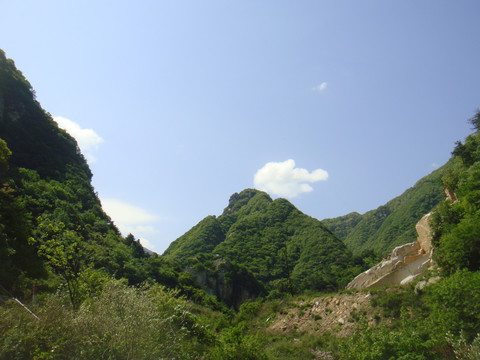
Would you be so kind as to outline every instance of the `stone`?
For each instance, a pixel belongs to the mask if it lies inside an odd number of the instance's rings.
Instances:
[[[417,294],[422,291],[427,284],[427,281],[423,280],[421,281],[420,281],[416,284],[415,289],[415,293]]]
[[[347,285],[346,289],[363,289],[376,286],[388,286],[409,283],[431,265],[432,261],[433,247],[431,241],[431,229],[429,225],[429,221],[431,214],[427,214],[417,223],[416,228],[418,236],[417,241],[396,247],[392,252],[390,256],[383,260],[378,264],[364,272],[360,274]]]
[[[418,236],[417,241],[422,249],[425,253],[429,253],[433,250],[432,241],[430,222],[431,212],[423,217],[416,225],[416,229]]]
[[[418,275],[409,275],[400,282],[401,285],[404,285],[414,280]]]

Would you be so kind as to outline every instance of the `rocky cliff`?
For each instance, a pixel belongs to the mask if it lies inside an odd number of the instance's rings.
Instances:
[[[432,260],[433,249],[431,241],[431,230],[429,225],[429,221],[431,214],[429,213],[422,218],[416,225],[416,229],[418,236],[417,241],[400,246],[395,248],[389,257],[383,260],[378,264],[359,275],[347,285],[346,289],[362,289],[377,286],[381,286],[401,284],[405,284],[411,281],[425,270],[431,264]]]
[[[237,310],[244,301],[250,298],[255,298],[267,294],[262,284],[258,282],[252,274],[242,267],[222,258],[217,258],[210,267],[200,266],[195,267],[193,266],[187,267],[187,271],[192,275],[194,283],[210,295],[215,295],[221,301]]]

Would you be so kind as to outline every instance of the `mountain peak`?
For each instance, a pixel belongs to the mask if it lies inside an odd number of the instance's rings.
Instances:
[[[217,256],[244,267],[265,285],[283,292],[292,292],[294,287],[300,289],[306,288],[319,290],[332,289],[343,286],[357,270],[352,265],[351,254],[344,244],[331,233],[321,222],[302,213],[286,199],[279,198],[274,201],[267,193],[253,189],[246,189],[239,193],[234,193],[230,198],[228,206],[220,217],[207,217],[181,237],[174,241],[163,254],[187,266],[193,257],[211,260]]]
[[[242,207],[247,204],[251,199],[257,195],[263,196],[268,203],[272,202],[271,198],[267,193],[258,190],[249,188],[244,190],[239,193],[235,192],[235,193],[231,195],[228,206],[224,210],[223,215],[233,214],[237,212]]]

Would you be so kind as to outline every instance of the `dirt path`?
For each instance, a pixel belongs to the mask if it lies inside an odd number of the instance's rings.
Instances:
[[[297,301],[287,308],[283,310],[272,320],[267,330],[272,332],[281,333],[290,333],[294,331],[301,333],[314,334],[318,335],[327,332],[340,337],[345,337],[351,335],[360,316],[363,316],[369,324],[376,324],[373,314],[373,309],[370,303],[370,294],[366,293],[351,293],[349,294],[340,294],[333,296],[319,297],[309,301]]]

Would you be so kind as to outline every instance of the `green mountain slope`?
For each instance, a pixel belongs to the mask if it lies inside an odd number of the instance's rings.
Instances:
[[[416,235],[415,226],[422,216],[431,211],[445,196],[440,179],[448,165],[445,165],[420,180],[412,187],[408,189],[401,195],[376,209],[363,214],[353,213],[337,218],[321,220],[322,222],[346,244],[348,248],[356,254],[359,254],[366,250],[373,250],[381,255],[387,253],[397,246],[415,241]]]
[[[227,207],[219,217],[208,216],[184,235],[173,242],[163,255],[187,264],[191,257],[212,259],[219,256],[246,268],[264,283],[287,292],[293,284],[299,288],[324,289],[332,289],[340,286],[359,269],[353,266],[352,255],[345,245],[330,232],[321,222],[302,213],[285,199],[272,200],[268,194],[257,190],[247,189],[231,197]]]
[[[215,216],[208,216],[201,221],[176,241],[172,242],[165,253],[172,257],[179,259],[184,259],[196,256],[200,253],[211,253],[217,245],[225,239],[225,235],[222,230],[219,222]]]
[[[452,274],[459,270],[479,271],[480,267],[480,110],[470,121],[474,128],[475,132],[467,137],[464,142],[457,142],[449,168],[445,171],[442,181],[450,197],[439,204],[434,211],[432,224],[433,232],[433,243],[436,247],[434,258],[446,274]]]
[[[325,219],[322,220],[322,223],[330,229],[339,239],[344,240],[346,239],[348,235],[362,219],[362,215],[357,212],[353,212],[346,215],[335,218]]]
[[[58,127],[50,115],[41,108],[29,83],[11,60],[0,49],[0,295],[13,294],[17,296],[28,296],[33,282],[37,282],[41,291],[53,290],[62,284],[67,288],[74,307],[79,304],[92,278],[102,279],[106,277],[125,278],[131,284],[138,284],[145,281],[158,282],[171,287],[179,287],[187,294],[196,293],[190,277],[178,266],[157,255],[149,256],[132,234],[123,239],[116,227],[102,209],[101,204],[90,182],[92,174],[74,138]]]
[[[36,100],[34,92],[30,84],[16,67],[12,60],[6,58],[4,52],[0,49],[0,135],[7,143],[12,153],[10,162],[12,166],[36,170],[41,177],[49,177],[57,180],[65,179],[66,174],[74,172],[80,177],[90,180],[92,174],[77,146],[76,141],[63,130],[59,129],[49,114],[44,111]]]

